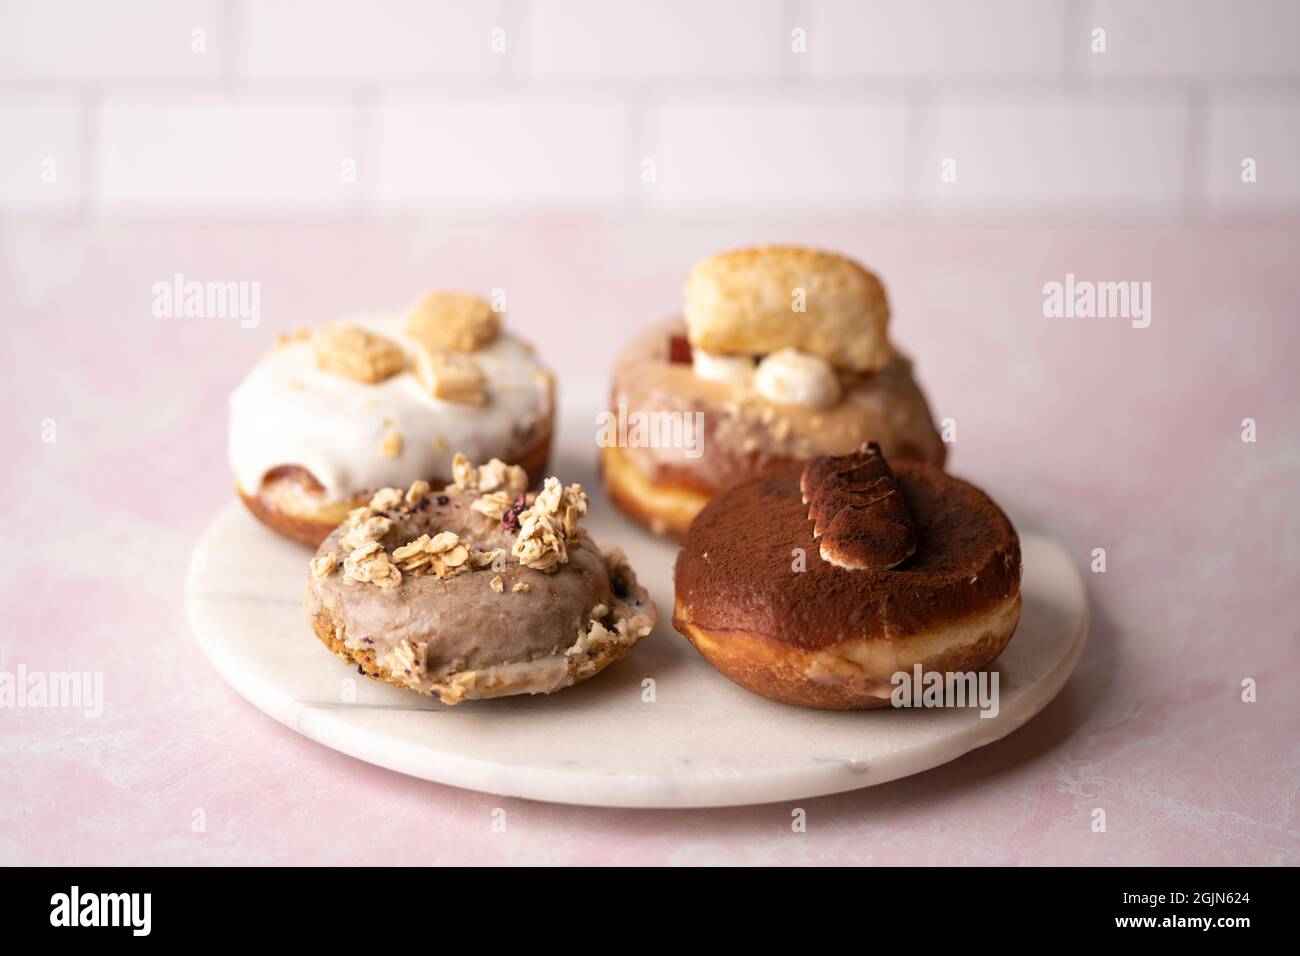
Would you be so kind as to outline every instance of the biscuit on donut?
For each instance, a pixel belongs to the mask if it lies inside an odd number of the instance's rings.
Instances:
[[[453,704],[469,699],[554,692],[591,677],[623,655],[655,626],[657,611],[619,550],[601,550],[580,523],[588,501],[580,485],[565,486],[549,477],[540,492],[526,492],[527,477],[520,468],[495,460],[476,469],[458,454],[454,463],[455,481],[438,491],[419,481],[406,491],[384,488],[322,541],[310,566],[304,608],[316,635],[331,651],[370,677]]]
[[[789,465],[714,497],[692,524],[676,563],[674,625],[718,671],[749,691],[787,703],[823,709],[859,709],[889,706],[893,676],[920,664],[925,672],[972,671],[987,666],[1010,641],[1020,615],[1021,556],[1018,535],[1002,511],[982,491],[927,464],[892,462],[887,482],[861,481],[854,471],[876,454],[863,449],[851,460]],[[899,502],[906,506],[915,550],[887,568],[909,546],[894,533]],[[855,568],[821,556],[828,550],[856,554]],[[820,466],[826,472],[819,488],[815,479],[807,504],[801,489]],[[819,537],[813,512],[829,517]]]
[[[760,247],[727,252],[709,258],[696,265],[685,281],[685,318],[691,345],[706,352],[733,355],[763,355],[789,347],[824,359],[834,366],[857,372],[877,371],[893,358],[887,335],[889,311],[884,289],[877,277],[856,262],[832,253],[797,247]]]
[[[533,482],[542,478],[549,454],[554,414],[554,378],[525,341],[500,330],[500,320],[485,300],[459,293],[435,293],[424,297],[405,315],[362,316],[284,338],[275,350],[256,365],[230,397],[229,452],[237,493],[258,519],[281,535],[314,547],[380,487],[405,486],[418,479],[441,484],[451,480],[452,451],[459,448],[481,461],[494,457],[524,467]]]

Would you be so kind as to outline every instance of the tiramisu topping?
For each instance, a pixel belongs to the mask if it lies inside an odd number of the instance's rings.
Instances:
[[[871,442],[848,456],[815,458],[805,466],[799,486],[823,560],[850,570],[892,568],[905,560],[916,551],[916,533],[911,514],[889,466],[876,443]]]

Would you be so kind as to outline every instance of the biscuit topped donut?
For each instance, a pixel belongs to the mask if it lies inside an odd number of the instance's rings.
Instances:
[[[891,345],[887,331],[889,312],[883,286],[873,274],[845,257],[809,249],[770,246],[719,254],[697,265],[686,279],[684,317],[650,329],[635,339],[615,365],[610,414],[618,423],[617,440],[602,435],[602,463],[609,494],[627,513],[658,532],[681,538],[697,513],[720,490],[776,467],[816,456],[845,454],[867,441],[877,441],[890,457],[943,465],[946,448],[934,428],[927,403],[913,376],[911,362]],[[681,418],[693,443],[640,439],[623,422],[640,416],[652,422]]]
[[[541,476],[548,458],[554,413],[554,379],[526,342],[501,330],[501,318],[486,300],[469,294],[441,292],[425,295],[406,314],[368,316],[336,322],[314,332],[283,336],[277,348],[254,368],[230,397],[229,453],[239,495],[257,517],[276,532],[315,547],[353,509],[366,502],[377,489],[424,480],[442,484],[451,478],[452,452],[460,448],[477,460],[496,458],[522,466],[534,481]]]
[[[875,444],[848,455],[788,465],[716,496],[693,523],[676,562],[674,625],[718,671],[748,690],[779,701],[822,709],[855,709],[888,706],[894,675],[920,664],[925,672],[971,671],[984,667],[1003,650],[1016,628],[1020,612],[1021,556],[1018,535],[1002,511],[982,491],[927,464],[886,461]]]
[[[876,372],[892,361],[893,353],[886,334],[889,312],[884,289],[877,277],[856,262],[832,253],[793,247],[760,247],[716,255],[696,265],[686,279],[684,316],[691,345],[708,355],[761,356],[788,348],[823,359],[827,364],[859,372]]]
[[[328,536],[312,559],[304,606],[316,635],[332,651],[368,676],[454,704],[462,700],[528,693],[550,693],[591,677],[628,651],[655,626],[656,610],[620,550],[601,550],[579,523],[589,505],[583,488],[547,478],[540,492],[527,492],[524,469],[495,460],[476,468],[458,453],[453,463],[454,481],[439,492],[418,480],[405,492],[395,487],[381,490]]]

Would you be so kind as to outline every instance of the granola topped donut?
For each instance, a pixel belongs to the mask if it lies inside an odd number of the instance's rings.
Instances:
[[[583,487],[548,477],[539,492],[528,492],[524,470],[495,459],[477,468],[458,453],[452,462],[453,482],[437,492],[418,480],[406,492],[394,487],[380,490],[326,538],[311,563],[304,607],[316,634],[329,649],[368,676],[454,704],[466,699],[555,692],[592,676],[627,652],[654,627],[658,613],[619,549],[600,549],[580,523],[589,505]]]
[[[634,339],[615,365],[610,414],[683,418],[694,443],[651,441],[603,442],[602,461],[606,486],[618,506],[657,532],[682,538],[696,514],[718,491],[777,467],[823,455],[842,455],[869,441],[877,441],[892,458],[942,465],[947,457],[909,359],[894,348],[887,334],[889,311],[884,289],[877,277],[851,259],[807,248],[765,247],[720,254],[699,263],[686,279],[684,318],[656,326]]]
[[[281,337],[276,349],[257,364],[230,397],[229,453],[238,493],[256,517],[278,533],[313,546],[379,489],[424,480],[439,484],[451,479],[452,452],[460,448],[478,460],[496,458],[521,466],[534,481],[542,476],[549,453],[554,415],[554,379],[527,342],[502,330],[501,317],[487,300],[465,293],[437,292],[424,295],[406,314],[364,316]]]

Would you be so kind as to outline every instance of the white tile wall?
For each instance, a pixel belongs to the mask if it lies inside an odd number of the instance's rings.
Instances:
[[[925,78],[970,75],[1059,75],[1063,72],[1062,41],[1066,18],[1066,0],[880,0],[874,3],[857,0],[828,0],[812,5],[807,56],[815,73]]]
[[[492,52],[493,30],[504,29],[500,3],[489,0],[259,0],[246,6],[240,34],[242,52],[238,58],[240,71],[254,77],[336,77],[352,79],[384,79],[458,74],[491,75],[501,67],[501,55]],[[504,38],[506,52],[510,47],[508,31]]]
[[[498,206],[506,211],[523,207],[620,203],[631,173],[626,157],[627,119],[623,105],[607,98],[578,96],[557,98],[487,96],[431,102],[421,98],[396,97],[379,105],[374,126],[374,197],[383,208],[397,213],[420,207],[433,210],[471,206]]]
[[[66,210],[75,206],[80,196],[80,109],[74,96],[26,96],[19,99],[0,98],[0,202],[0,206],[26,210],[43,209]]]
[[[1255,217],[1300,219],[1300,0],[656,0],[118,0],[0,0],[0,214],[225,216],[266,211],[376,217],[545,209],[630,218],[890,209],[912,217],[985,214],[1025,217]],[[1240,183],[1240,161],[1257,158],[1258,183]],[[1107,30],[1106,53],[1089,52],[1094,27]],[[943,183],[941,161],[957,162],[957,183]],[[806,52],[791,49],[793,29],[805,31]],[[654,161],[654,182],[643,182],[644,160]]]
[[[1082,94],[1050,93],[1011,93],[993,97],[958,93],[937,102],[917,158],[916,181],[927,205],[938,212],[974,209],[1030,211],[1047,203],[1084,211],[1107,207],[1124,212],[1176,211],[1184,194],[1188,111],[1184,99],[1172,94],[1136,95],[1106,92]],[[956,181],[948,182],[943,176],[945,160],[952,160]]]
[[[1231,94],[1217,97],[1209,108],[1208,143],[1202,168],[1204,178],[1201,185],[1211,208],[1218,213],[1246,212],[1295,214],[1300,211],[1300,111],[1300,99],[1266,95],[1244,96]],[[1254,159],[1254,182],[1243,182],[1243,161]]]
[[[289,208],[336,208],[349,202],[357,186],[344,181],[345,162],[357,159],[352,140],[353,117],[346,103],[294,97],[256,98],[240,95],[198,94],[181,98],[158,94],[132,95],[108,96],[100,116],[98,197],[110,211],[132,206],[154,212],[173,206],[226,213],[252,207]]]
[[[1185,77],[1300,76],[1300,4],[1289,0],[1092,0],[1082,15],[1077,36],[1083,67],[1095,75],[1180,76]],[[1089,48],[1092,29],[1106,29],[1106,52],[1093,54]]]
[[[764,205],[835,208],[848,204],[901,203],[904,197],[905,112],[900,99],[865,102],[837,102],[824,96],[669,101],[651,111],[646,156],[656,162],[656,183],[642,183],[643,193],[653,201],[710,205]]]
[[[782,0],[658,0],[642,3],[620,3],[607,0],[538,0],[529,7],[528,28],[531,66],[535,75],[622,76],[768,76],[779,73],[786,44],[782,23]]]
[[[125,0],[116,3],[87,0],[0,0],[0,79],[86,79],[220,77],[223,67],[226,7],[220,0]]]

